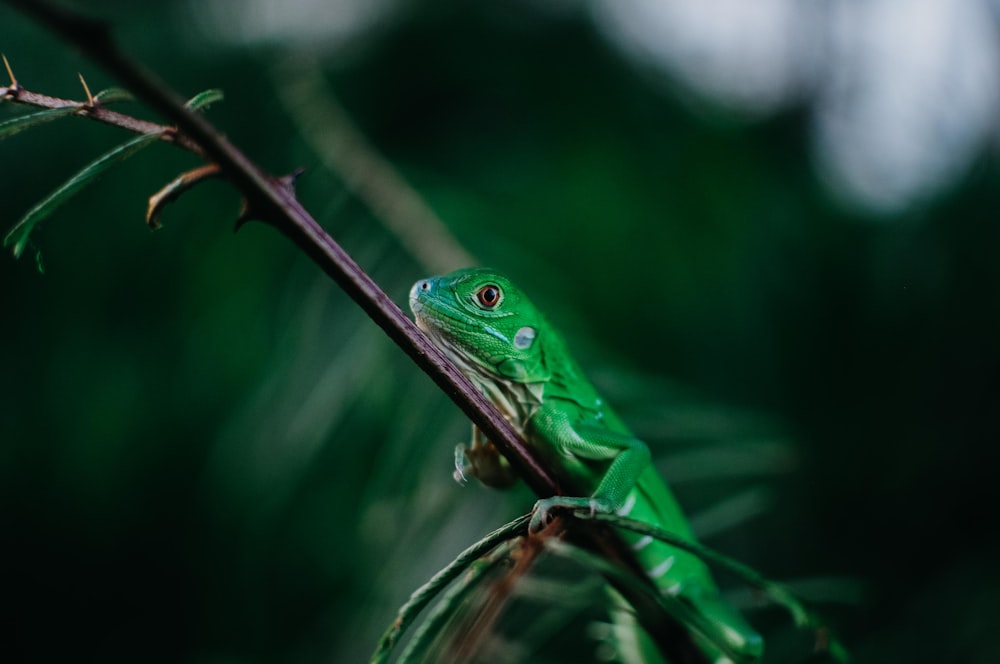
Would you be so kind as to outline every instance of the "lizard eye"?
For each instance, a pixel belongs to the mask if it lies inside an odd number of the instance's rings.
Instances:
[[[501,292],[498,286],[488,284],[479,289],[476,295],[478,301],[481,306],[487,309],[491,309],[497,306],[501,299]]]

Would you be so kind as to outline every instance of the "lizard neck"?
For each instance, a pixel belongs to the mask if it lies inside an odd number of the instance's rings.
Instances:
[[[484,367],[464,353],[442,334],[438,338],[438,345],[482,394],[490,401],[521,436],[525,436],[528,422],[543,402],[545,391],[545,382],[522,383],[505,378]]]

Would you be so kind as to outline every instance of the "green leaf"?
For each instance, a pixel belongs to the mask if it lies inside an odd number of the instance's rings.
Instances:
[[[109,88],[99,92],[94,96],[94,100],[102,104],[108,104],[120,102],[133,101],[135,97],[128,91],[121,88]]]
[[[224,100],[224,94],[222,90],[216,89],[209,89],[199,93],[186,102],[185,106],[192,110],[199,110],[213,103]]]
[[[381,664],[387,661],[402,635],[415,619],[418,613],[432,601],[434,597],[478,560],[511,538],[524,534],[531,515],[524,515],[494,531],[465,550],[446,567],[438,572],[427,582],[413,593],[410,598],[399,610],[397,618],[383,634],[370,660],[370,664]]]
[[[159,139],[161,133],[141,135],[125,143],[106,153],[88,165],[30,210],[4,237],[3,246],[12,246],[14,257],[20,257],[24,250],[28,245],[31,232],[38,223],[50,215],[65,202],[84,187],[94,181],[112,166]],[[36,260],[40,260],[40,256],[36,256]]]
[[[473,562],[455,584],[443,594],[439,602],[429,613],[426,619],[415,632],[410,642],[399,658],[399,664],[432,661],[434,658],[428,656],[429,650],[433,642],[442,632],[446,624],[459,611],[469,594],[482,584],[487,574],[498,566],[509,554],[508,547],[510,542],[504,542],[489,555]]]
[[[60,108],[43,110],[38,112],[19,116],[0,123],[0,139],[5,138],[37,125],[43,124],[62,117],[74,114],[79,109],[74,106],[68,106]]]

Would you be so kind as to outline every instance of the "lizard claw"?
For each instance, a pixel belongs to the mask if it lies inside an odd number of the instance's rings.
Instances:
[[[536,533],[547,525],[550,519],[551,510],[558,508],[579,509],[588,509],[591,516],[599,512],[609,511],[607,507],[601,500],[589,497],[572,497],[557,496],[549,498],[538,500],[535,505],[529,525],[529,533]]]
[[[529,524],[528,530],[530,534],[536,534],[546,526],[550,519],[549,513],[550,509],[549,503],[551,499],[544,499],[536,502],[534,506]]]
[[[466,471],[469,467],[467,455],[467,449],[466,445],[460,443],[455,447],[454,454],[454,465],[453,478],[460,486],[465,486],[468,480]]]

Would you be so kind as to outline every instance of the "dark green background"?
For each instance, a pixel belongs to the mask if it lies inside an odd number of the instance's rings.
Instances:
[[[472,255],[515,276],[564,330],[583,363],[652,449],[692,515],[730,507],[736,524],[705,541],[778,579],[811,580],[818,606],[861,661],[997,662],[997,443],[1000,438],[1000,227],[995,216],[1000,180],[995,154],[985,154],[958,187],[930,204],[887,219],[858,216],[835,204],[810,167],[808,115],[795,109],[753,124],[689,102],[634,71],[578,16],[446,1],[411,8],[348,52],[315,54],[331,87],[371,142],[402,172]],[[142,218],[147,196],[196,160],[159,145],[117,169],[44,224],[36,236],[48,271],[42,277],[29,259],[0,258],[0,476],[5,660],[256,662],[362,661],[409,592],[464,547],[531,504],[526,492],[506,497],[450,480],[451,447],[468,434],[458,410],[310,262],[274,231],[254,223],[232,235],[238,198],[224,183],[209,183],[167,210],[162,232],[149,233]],[[299,187],[304,204],[400,304],[425,269],[321,161],[285,114],[273,67],[286,61],[282,50],[225,47],[193,27],[181,5],[101,3],[127,49],[184,95],[219,86],[227,96],[206,115],[263,167],[277,173],[308,167]],[[114,129],[70,118],[0,143],[3,228],[88,161],[126,137]],[[77,70],[97,89],[115,84],[105,73],[5,6],[0,8],[0,44],[26,88],[78,98]],[[793,641],[782,614],[769,609],[749,614],[767,633],[775,662]],[[23,110],[4,103],[0,120]],[[132,103],[120,110],[149,116]]]

